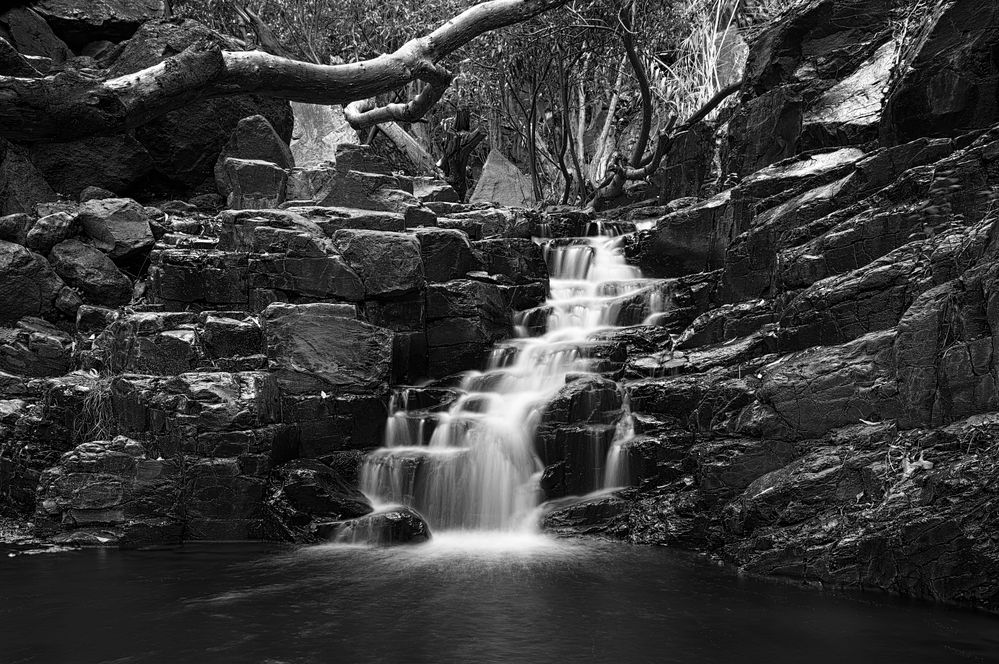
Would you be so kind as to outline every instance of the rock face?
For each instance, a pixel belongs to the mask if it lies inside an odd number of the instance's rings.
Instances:
[[[337,523],[321,524],[318,528],[318,532],[321,537],[340,542],[384,546],[392,546],[424,543],[431,538],[430,529],[420,514],[410,508],[402,507],[396,509],[381,511],[355,519]]]
[[[533,190],[530,179],[526,176],[500,152],[494,149],[490,151],[479,180],[469,199],[470,203],[495,203],[510,207],[529,207],[535,202]]]
[[[104,199],[86,201],[81,207],[77,219],[90,239],[94,247],[104,252],[113,260],[125,259],[152,248],[154,239],[148,215],[143,207],[131,199]]]

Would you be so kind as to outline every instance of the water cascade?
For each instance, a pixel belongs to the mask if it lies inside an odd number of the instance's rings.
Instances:
[[[565,383],[568,374],[591,372],[594,362],[587,353],[592,333],[623,324],[637,324],[664,306],[655,281],[642,279],[638,269],[626,264],[621,251],[621,237],[602,236],[541,240],[551,277],[546,330],[541,336],[529,337],[524,326],[518,325],[519,336],[496,345],[485,371],[465,374],[458,397],[443,409],[412,402],[413,388],[398,388],[392,399],[384,446],[366,456],[361,473],[361,487],[376,506],[403,503],[421,512],[433,530],[475,530],[508,531],[532,528],[532,512],[542,497],[538,484],[543,467],[534,450],[533,435],[544,405]],[[602,458],[599,465],[606,468],[595,481],[606,486],[623,485],[627,472],[620,442],[634,435],[629,413],[623,419],[606,462]]]

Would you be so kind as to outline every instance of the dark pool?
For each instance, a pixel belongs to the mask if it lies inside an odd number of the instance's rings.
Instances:
[[[847,663],[999,662],[999,619],[982,614],[898,600],[875,594],[823,592],[751,579],[676,552],[597,542],[555,542],[538,538],[507,540],[488,537],[470,538],[441,537],[434,543],[411,549],[382,550],[325,546],[292,549],[266,546],[215,545],[142,552],[87,550],[58,554],[24,555],[0,559],[0,662],[263,662],[537,662],[681,662],[685,664],[742,662]]]

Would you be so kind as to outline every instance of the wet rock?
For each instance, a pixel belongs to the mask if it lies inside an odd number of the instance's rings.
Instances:
[[[354,486],[347,484],[336,471],[319,461],[307,459],[297,459],[284,464],[272,471],[266,501],[268,508],[281,525],[288,529],[293,539],[303,539],[308,536],[308,529],[314,520],[341,520],[364,516],[372,511],[371,505],[362,493]]]
[[[64,285],[61,279],[43,257],[30,251],[21,245],[0,241],[0,300],[5,304],[0,309],[0,321],[13,322],[25,316],[51,316],[55,311],[55,301]]]
[[[192,305],[205,309],[239,310],[248,308],[250,295],[249,276],[249,258],[244,254],[233,252],[220,252],[204,249],[156,249],[151,254],[149,275],[151,296],[155,301],[163,303],[168,309],[183,310]]]
[[[330,390],[337,392],[366,392],[383,390],[387,383],[391,366],[393,335],[391,331],[357,320],[353,309],[350,305],[320,304],[291,305],[274,303],[266,308],[260,317],[268,356],[272,363],[272,369],[283,389],[297,393]]]
[[[70,532],[99,526],[112,529],[109,543],[117,544],[119,538],[139,537],[143,540],[158,543],[177,542],[179,538],[176,509],[181,497],[179,465],[175,462],[150,458],[144,446],[136,441],[119,435],[112,441],[97,441],[80,444],[60,458],[57,465],[43,472],[40,478],[36,516],[53,522]],[[160,524],[160,537],[149,537],[150,518],[166,520]]]
[[[333,243],[350,266],[360,277],[364,285],[366,295],[372,297],[400,295],[421,289],[425,283],[424,267],[421,255],[420,242],[412,236],[398,233],[356,230],[338,230],[333,236]]]
[[[286,142],[280,138],[265,116],[255,115],[240,120],[233,131],[222,151],[215,166],[215,180],[221,195],[227,196],[232,192],[231,173],[227,172],[226,159],[233,159],[261,161],[272,163],[282,169],[290,169],[295,166],[294,158]]]
[[[730,203],[731,193],[726,191],[713,198],[671,214],[657,221],[655,230],[641,232],[638,241],[629,247],[628,254],[630,261],[642,268],[644,273],[650,276],[677,276],[715,269],[723,264],[726,249],[739,231],[734,222],[733,213]]]
[[[627,517],[631,507],[631,502],[612,494],[597,496],[581,500],[571,499],[550,502],[545,507],[541,525],[544,530],[564,536],[579,535],[603,535],[620,536],[626,532]]]
[[[427,289],[426,332],[429,351],[429,370],[431,376],[440,377],[461,371],[480,367],[496,341],[511,336],[511,316],[503,301],[502,295],[496,286],[469,280],[454,280],[445,283],[429,285]]]
[[[421,256],[427,281],[432,282],[444,282],[463,277],[466,273],[474,268],[476,262],[467,235],[460,231],[450,229],[429,228],[416,230],[416,236],[419,242]]]
[[[113,260],[127,259],[148,250],[153,246],[154,240],[149,218],[144,208],[132,199],[122,198],[112,198],[100,200],[91,200],[82,204],[77,219],[94,247],[104,252]]]
[[[418,544],[428,541],[431,537],[430,529],[423,517],[413,509],[401,506],[347,521],[319,524],[315,530],[318,537],[344,543],[365,544],[375,546],[389,546]]]
[[[92,304],[115,306],[128,303],[132,295],[132,283],[105,254],[93,247],[71,238],[55,246],[49,256],[49,261],[55,271],[67,284],[80,290]]]
[[[36,221],[26,235],[24,244],[33,251],[40,254],[46,254],[57,244],[69,238],[75,234],[78,228],[77,219],[74,215],[66,212],[58,212],[53,214],[42,217]]]
[[[185,469],[183,489],[187,538],[195,540],[228,540],[249,539],[263,530],[263,502],[266,486],[265,480],[244,474],[237,458],[210,458],[196,460]]]

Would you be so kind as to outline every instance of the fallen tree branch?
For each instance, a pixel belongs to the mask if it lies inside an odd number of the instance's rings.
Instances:
[[[418,78],[432,84],[412,102],[382,111],[369,102],[353,116],[353,127],[361,128],[385,119],[416,119],[438,100],[451,76],[435,63],[483,33],[527,20],[564,4],[568,0],[490,0],[467,9],[426,36],[412,39],[393,53],[351,64],[323,65],[297,61],[259,51],[242,52],[191,48],[152,67],[107,81],[76,72],[62,72],[43,78],[0,76],[0,136],[23,141],[63,141],[98,135],[108,135],[130,130],[164,114],[202,99],[249,93],[314,104],[346,105],[397,89]]]

